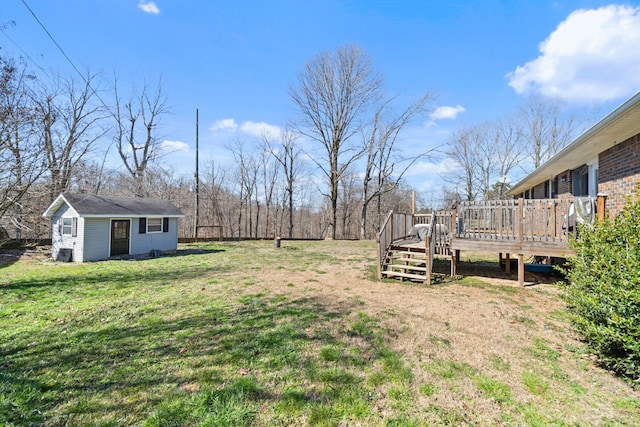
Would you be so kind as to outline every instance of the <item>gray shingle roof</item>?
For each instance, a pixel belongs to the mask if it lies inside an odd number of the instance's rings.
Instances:
[[[65,201],[81,216],[112,216],[135,217],[155,216],[172,217],[181,217],[185,215],[168,200],[154,199],[99,196],[82,194],[64,193],[45,211],[45,216],[51,216]]]

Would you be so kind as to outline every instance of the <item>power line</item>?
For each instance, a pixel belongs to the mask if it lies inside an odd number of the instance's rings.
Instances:
[[[109,113],[113,114],[109,107],[99,94],[93,87],[91,84],[79,70],[70,58],[41,21],[25,0],[20,0],[36,21],[45,32],[50,39],[62,54],[72,67],[85,83],[89,87],[107,110]]]
[[[13,38],[9,36],[8,32],[6,30],[8,25],[1,25],[0,30],[3,34],[21,53],[42,72],[48,77],[47,71],[30,56],[29,53],[24,50]],[[15,22],[12,22],[12,25],[15,25]]]
[[[50,39],[60,51],[68,62],[69,62],[76,72],[84,79],[84,77],[72,61],[68,56],[62,47],[56,41],[48,30],[40,20],[35,13],[30,7],[25,0],[21,0],[24,5],[28,10]]]

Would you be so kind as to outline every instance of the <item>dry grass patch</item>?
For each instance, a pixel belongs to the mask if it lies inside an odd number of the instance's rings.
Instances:
[[[557,285],[541,283],[522,289],[491,262],[477,255],[459,269],[461,277],[431,286],[402,282],[375,280],[375,246],[373,242],[284,242],[279,250],[269,241],[184,246],[177,256],[136,262],[119,261],[74,265],[33,261],[1,266],[0,337],[0,422],[10,425],[359,425],[383,426],[462,425],[640,425],[639,393],[595,364],[569,326]]]

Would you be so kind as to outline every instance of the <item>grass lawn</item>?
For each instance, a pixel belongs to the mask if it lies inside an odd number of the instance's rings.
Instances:
[[[283,249],[274,249],[272,241],[183,245],[177,255],[145,260],[69,264],[31,261],[0,264],[0,425],[200,426],[345,425],[382,426],[460,425],[640,425],[640,395],[621,381],[599,369],[570,331],[555,286],[539,290],[505,287],[469,277],[432,286],[375,280],[375,244],[371,242],[283,242]],[[492,342],[484,348],[475,342]]]

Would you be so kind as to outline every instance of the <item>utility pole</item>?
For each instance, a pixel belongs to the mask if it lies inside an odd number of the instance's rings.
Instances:
[[[196,109],[196,153],[195,158],[196,162],[195,167],[195,205],[194,228],[193,235],[196,242],[198,238],[199,214],[199,138],[198,109]]]

